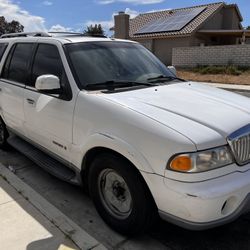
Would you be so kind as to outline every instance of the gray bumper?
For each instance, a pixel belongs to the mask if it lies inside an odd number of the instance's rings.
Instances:
[[[202,223],[185,220],[169,214],[159,210],[159,214],[162,219],[166,221],[186,229],[198,231],[200,230],[204,230],[220,226],[234,221],[242,215],[246,214],[246,213],[250,212],[250,194],[248,194],[248,195],[238,208],[231,214],[230,215],[218,220],[207,222]]]

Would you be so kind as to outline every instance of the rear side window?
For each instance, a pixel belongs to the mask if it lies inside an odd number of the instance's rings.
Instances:
[[[0,62],[1,60],[3,55],[8,45],[9,44],[4,43],[0,43]]]
[[[29,75],[29,67],[33,51],[34,45],[30,43],[23,43],[21,44],[17,44],[15,47],[8,56],[8,57],[5,64],[3,74],[3,78],[14,81],[16,82],[25,84],[27,82]]]
[[[60,80],[60,82],[62,86],[63,87],[66,83],[67,82],[65,72],[63,66],[58,49],[56,46],[48,44],[39,44],[34,60],[32,71],[32,75],[31,86],[34,88],[37,77],[42,76],[40,75],[51,74],[57,76]]]

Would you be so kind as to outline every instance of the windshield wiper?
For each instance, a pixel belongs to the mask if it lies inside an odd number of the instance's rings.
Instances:
[[[117,88],[129,87],[140,86],[158,86],[157,84],[148,82],[141,82],[125,80],[112,80],[108,81],[99,83],[89,84],[85,85],[85,89],[88,90],[95,90],[106,89],[110,91],[112,91],[116,89]]]
[[[184,82],[187,80],[184,80],[184,79],[173,76],[171,76],[159,75],[159,76],[151,78],[148,78],[147,81],[149,82],[158,83],[170,81],[177,80]]]

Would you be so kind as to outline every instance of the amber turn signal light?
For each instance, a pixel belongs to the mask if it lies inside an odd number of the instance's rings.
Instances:
[[[170,163],[170,168],[173,170],[181,172],[187,172],[191,170],[192,168],[192,161],[190,157],[188,156],[181,155],[183,156],[178,156],[172,160],[171,165]]]

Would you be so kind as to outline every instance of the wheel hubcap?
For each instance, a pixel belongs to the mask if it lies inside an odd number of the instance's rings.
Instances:
[[[98,179],[99,189],[100,194],[102,202],[109,212],[115,217],[119,219],[123,219],[127,218],[130,214],[132,209],[132,199],[130,191],[125,181],[118,173],[111,169],[104,169],[100,174]]]

